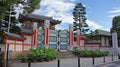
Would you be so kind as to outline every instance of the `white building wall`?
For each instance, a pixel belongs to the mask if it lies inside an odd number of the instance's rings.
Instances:
[[[84,40],[80,40],[80,46],[84,46],[85,44],[84,45]]]
[[[22,51],[22,45],[16,45],[16,51]]]
[[[105,39],[102,35],[101,38],[101,46],[105,46]]]
[[[15,43],[15,41],[13,40],[6,40],[7,43]]]
[[[14,51],[14,46],[15,45],[11,44],[9,46],[9,51]],[[6,50],[7,50],[7,49],[6,48]]]
[[[24,50],[26,51],[30,51],[28,50],[32,47],[30,46],[24,46]]]
[[[23,36],[27,39],[24,41],[24,44],[31,44],[32,37],[30,36]]]
[[[106,46],[109,46],[109,41],[107,36],[106,39]]]
[[[9,45],[9,51],[18,51],[22,51],[22,41],[10,40],[6,40],[6,41]],[[7,50],[7,49],[6,48],[6,50]],[[17,50],[15,50],[15,49],[16,49]]]

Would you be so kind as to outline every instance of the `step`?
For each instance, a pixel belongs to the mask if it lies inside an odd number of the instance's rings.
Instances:
[[[71,52],[59,52],[57,57],[60,58],[74,58],[78,56],[75,55]]]

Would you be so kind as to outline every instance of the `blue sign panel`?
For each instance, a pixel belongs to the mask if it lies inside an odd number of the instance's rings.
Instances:
[[[42,43],[38,43],[37,46],[38,47],[42,47]]]
[[[57,45],[55,44],[49,44],[49,47],[53,49],[57,49]]]
[[[63,50],[67,50],[68,48],[68,46],[63,44],[61,46],[60,44],[60,49]]]

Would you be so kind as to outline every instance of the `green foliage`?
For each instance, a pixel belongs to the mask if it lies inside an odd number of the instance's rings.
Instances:
[[[5,18],[6,14],[7,16],[8,11],[10,11],[10,6],[13,4],[15,4],[19,2],[19,0],[3,0],[1,1],[0,2],[0,20]]]
[[[118,35],[118,40],[119,38],[118,42],[120,45],[120,15],[113,17],[112,24],[111,32],[116,31]],[[118,46],[120,46],[119,44]]]
[[[29,59],[28,54],[24,54],[22,57],[22,60],[28,60]]]
[[[116,31],[120,30],[120,16],[116,16],[113,18],[112,25],[112,30],[116,30]]]
[[[15,15],[16,13],[14,10],[14,5],[12,8],[12,5],[20,3],[20,0],[0,0],[0,30],[3,30],[1,29],[2,25],[6,25],[4,27],[8,28],[8,25],[10,12],[11,10],[11,15]],[[38,5],[40,5],[40,1],[42,0],[29,0],[28,4],[29,8],[24,8],[25,12],[30,13],[31,13],[35,10],[41,7]],[[13,17],[11,17],[11,21],[9,22],[11,22],[10,26],[11,28],[10,32],[15,33],[19,33],[20,32],[20,28],[16,26],[17,22],[18,24],[19,22],[15,16]],[[0,40],[3,40],[3,37],[0,36]],[[3,19],[5,22],[8,22],[3,24],[4,23],[2,23]],[[5,30],[4,29],[4,31],[5,31]],[[1,34],[1,33],[0,32],[0,34]]]
[[[76,4],[74,8],[73,15],[74,19],[73,17],[74,21],[73,23],[74,25],[74,30],[75,32],[78,28],[81,32],[81,34],[85,34],[89,29],[88,28],[87,29],[88,25],[86,22],[87,18],[85,17],[86,11],[85,13],[86,8],[81,4],[83,3],[79,3],[77,4]]]
[[[110,53],[99,50],[91,50],[83,49],[85,50],[80,50],[74,51],[75,55],[79,56],[80,57],[99,57],[106,56]]]
[[[90,31],[90,33],[85,35],[87,38],[87,40],[94,40],[92,41],[97,40],[98,40],[99,42],[100,38],[98,35],[98,31],[96,30],[94,31]]]
[[[27,13],[31,13],[35,10],[40,8],[40,1],[42,0],[30,0],[29,4],[30,8],[25,8],[25,9]]]
[[[11,28],[10,32],[13,33],[19,34],[21,31],[20,27],[16,26],[12,26],[12,30]]]
[[[56,58],[57,54],[58,54],[57,51],[54,50],[54,49],[42,47],[40,47],[35,49],[31,48],[28,54],[28,57],[32,60],[45,61],[55,58]]]

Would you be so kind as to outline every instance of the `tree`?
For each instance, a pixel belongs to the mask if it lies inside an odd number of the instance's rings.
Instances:
[[[10,9],[10,6],[16,4],[16,5],[21,4],[25,7],[23,8],[27,13],[31,13],[35,10],[40,8],[40,4],[39,4],[41,0],[27,0],[27,3],[26,0],[0,0],[0,20],[4,19]]]
[[[79,3],[75,5],[73,12],[73,16],[74,22],[73,23],[74,27],[74,31],[77,31],[75,30],[79,29],[82,36],[83,33],[83,35],[87,33],[86,32],[90,29],[86,28],[88,27],[88,24],[86,22],[87,18],[85,17],[86,11],[85,13],[86,8],[81,4],[83,3]]]
[[[22,4],[24,8],[23,8],[26,13],[31,13],[35,10],[39,8],[40,6],[39,5],[41,4],[39,4],[41,0],[0,0],[0,34],[2,34],[2,32],[4,29],[1,29],[1,27],[5,27],[6,30],[7,29],[9,24],[8,24],[10,20],[11,24],[10,25],[11,29],[10,27],[10,32],[17,33],[19,33],[20,29],[20,28],[15,25],[20,22],[18,20],[18,18],[17,20],[15,16],[11,16],[11,15],[15,15],[17,13],[13,10],[16,10],[14,8],[20,4]],[[0,35],[0,40],[2,38]]]
[[[86,34],[87,40],[94,41],[100,41],[100,37],[98,35],[98,31],[97,30],[93,31],[91,30],[89,34]]]
[[[111,31],[115,30],[116,32],[120,32],[119,29],[120,31],[120,16],[115,16],[114,18],[113,16],[112,25],[112,30]]]
[[[10,19],[11,23],[12,26],[11,27],[16,25],[19,21],[17,20],[15,16],[13,18],[13,15],[15,15],[16,14],[14,10],[16,10],[14,8],[20,4],[22,4],[24,8],[23,8],[26,13],[31,13],[35,10],[39,8],[40,6],[39,5],[41,4],[39,4],[41,0],[0,0],[0,30],[2,26],[7,27],[8,27],[9,17],[11,20]],[[12,17],[9,16],[11,16],[12,14]]]
[[[40,8],[40,4],[39,4],[41,0],[28,0],[28,6],[30,7],[26,7],[24,8],[27,13],[30,13],[35,12],[33,11]]]
[[[118,42],[120,45],[120,15],[118,16],[113,17],[112,24],[111,32],[116,31],[118,35]],[[120,46],[119,44],[118,46]]]

